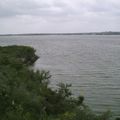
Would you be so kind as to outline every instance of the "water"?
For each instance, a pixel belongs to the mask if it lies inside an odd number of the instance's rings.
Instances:
[[[35,67],[37,69],[43,69],[48,70],[51,72],[52,76],[51,83],[52,87],[55,87],[59,82],[70,83],[72,84],[72,88],[71,88],[75,96],[77,96],[81,94],[85,96],[85,101],[94,111],[98,112],[105,111],[109,109],[111,109],[115,116],[120,116],[120,36],[116,36],[110,35],[112,36],[103,35],[99,36],[94,35],[90,36],[89,35],[85,36],[75,35],[68,36],[63,35],[57,36],[58,35],[54,35],[50,36],[0,36],[0,45],[4,46],[7,45],[26,45],[34,47],[37,51],[36,52],[39,57],[40,55],[40,59],[36,62]]]

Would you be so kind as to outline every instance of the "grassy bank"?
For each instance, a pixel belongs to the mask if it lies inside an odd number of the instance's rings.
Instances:
[[[5,47],[0,47],[0,120],[109,120],[111,115],[109,111],[106,112],[101,115],[97,115],[94,113],[92,111],[88,106],[84,104],[84,97],[82,96],[77,97],[79,98],[74,98],[71,96],[71,92],[69,88],[72,85],[66,85],[62,83],[61,83],[57,86],[59,86],[57,90],[52,90],[52,89],[48,87],[51,76],[48,71],[34,71],[29,69],[29,66],[34,64],[34,63],[38,58],[39,57],[35,55],[35,51],[33,48],[24,46],[9,46]]]

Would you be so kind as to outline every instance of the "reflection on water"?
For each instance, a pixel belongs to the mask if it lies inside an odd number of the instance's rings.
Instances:
[[[86,101],[95,111],[99,112],[104,111],[107,109],[111,109],[114,113],[116,115],[120,116],[120,36],[85,36],[78,36],[80,35],[74,36],[61,36],[54,35],[52,36],[13,36],[7,37],[9,36],[0,37],[0,45],[25,45],[32,46],[37,50],[36,52],[40,57],[40,59],[36,62],[35,67],[35,68],[40,69],[50,70],[51,74],[53,75],[51,80],[51,84],[53,88],[54,86],[60,82],[68,83],[72,83],[72,90],[75,95],[83,94],[85,96],[86,100]]]

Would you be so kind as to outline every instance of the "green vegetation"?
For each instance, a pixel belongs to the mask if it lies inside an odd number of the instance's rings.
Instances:
[[[35,55],[35,51],[34,49],[30,47],[20,46],[9,46],[5,47],[0,47],[0,120],[109,120],[110,114],[109,110],[101,115],[97,115],[90,110],[83,102],[85,97],[81,96],[77,97],[79,98],[74,98],[71,96],[71,92],[69,88],[72,85],[66,85],[62,83],[59,84],[57,90],[52,90],[49,86],[49,80],[52,76],[46,71],[34,71],[30,69],[29,68],[30,65],[34,64],[38,57]]]

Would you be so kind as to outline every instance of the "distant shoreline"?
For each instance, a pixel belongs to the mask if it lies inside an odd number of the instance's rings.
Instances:
[[[28,36],[41,35],[120,35],[120,32],[90,32],[88,33],[31,33],[17,34],[0,34],[0,36]]]

